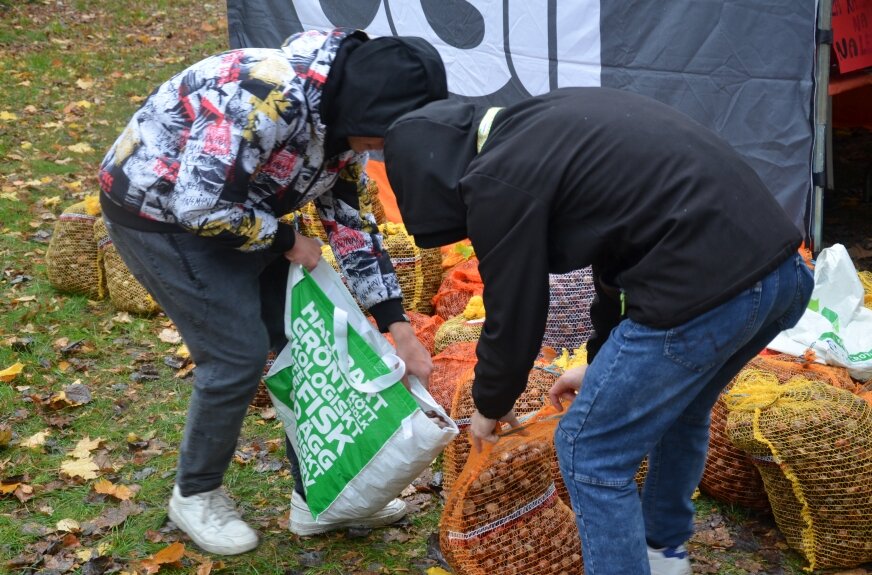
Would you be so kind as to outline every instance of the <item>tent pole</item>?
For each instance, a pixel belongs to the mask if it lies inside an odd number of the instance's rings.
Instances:
[[[822,242],[823,212],[824,191],[827,180],[827,143],[829,135],[829,108],[830,101],[828,92],[829,80],[832,8],[832,0],[818,0],[818,15],[817,38],[829,40],[825,42],[819,41],[817,46],[816,87],[814,107],[814,134],[812,168],[813,179],[812,212],[811,249],[815,255],[823,249]]]

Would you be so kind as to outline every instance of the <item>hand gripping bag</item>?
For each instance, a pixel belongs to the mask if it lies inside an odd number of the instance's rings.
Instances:
[[[285,314],[285,328],[289,343],[276,358],[266,377],[266,382],[272,401],[299,458],[307,501],[314,519],[319,522],[336,522],[369,516],[383,507],[420,474],[458,433],[458,428],[415,377],[411,377],[411,392],[401,383],[406,367],[385,338],[372,327],[334,270],[323,261],[310,273],[296,265],[291,265]],[[445,421],[441,427],[425,413],[434,412]]]

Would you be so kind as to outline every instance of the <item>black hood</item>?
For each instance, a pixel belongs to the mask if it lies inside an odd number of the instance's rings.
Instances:
[[[420,37],[381,37],[365,41],[354,35],[344,41],[328,77],[321,105],[322,121],[327,125],[331,141],[343,140],[350,136],[384,137],[387,127],[400,116],[432,101],[447,98],[447,81],[443,63],[436,49]]]
[[[459,183],[476,154],[477,126],[483,111],[471,104],[450,100],[444,100],[429,104],[398,119],[388,130],[384,150],[387,175],[395,193],[405,226],[419,247],[428,248],[449,244],[467,238],[466,219],[466,207],[463,201]]]

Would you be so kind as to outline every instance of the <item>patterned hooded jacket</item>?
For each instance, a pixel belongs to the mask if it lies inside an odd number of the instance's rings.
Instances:
[[[322,118],[322,96],[330,70],[344,41],[362,54],[358,47],[377,43],[361,32],[339,29],[328,32],[312,31],[292,36],[281,49],[250,48],[230,51],[199,61],[157,88],[140,108],[104,158],[99,175],[104,213],[113,222],[140,230],[178,232],[180,228],[242,251],[270,250],[284,252],[294,246],[294,228],[278,218],[314,200],[331,245],[357,299],[375,314],[381,329],[386,329],[385,319],[402,314],[400,288],[372,214],[365,169],[366,155],[352,152],[343,138],[339,147],[328,145],[329,131]],[[412,94],[395,110],[392,119],[447,92],[441,59],[432,47],[413,37],[413,50],[400,39],[388,38],[380,44],[402,44],[404,64],[416,67]],[[373,306],[393,308],[391,314],[377,314]],[[432,87],[421,93],[419,77]],[[377,70],[363,73],[368,83]],[[350,68],[355,51],[343,61]],[[324,148],[337,150],[327,158]],[[363,109],[357,116],[373,113]]]

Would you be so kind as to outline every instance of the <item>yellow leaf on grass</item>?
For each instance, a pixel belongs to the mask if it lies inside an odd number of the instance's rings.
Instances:
[[[89,458],[87,459],[77,459],[64,461],[61,465],[61,472],[68,477],[72,478],[91,479],[96,479],[99,468],[94,461]]]
[[[50,430],[44,430],[29,437],[21,442],[20,445],[21,447],[30,448],[36,448],[40,447],[45,444],[46,438],[51,434]]]
[[[86,153],[93,152],[93,148],[88,144],[84,142],[79,143],[67,146],[67,149],[72,152],[82,154]]]
[[[150,574],[158,572],[162,565],[177,563],[184,556],[185,550],[185,545],[176,541],[140,563],[140,567]]]
[[[439,567],[432,567],[427,569],[426,574],[427,575],[451,575],[450,572],[446,571],[446,570]]]
[[[73,533],[81,530],[80,524],[76,520],[67,518],[68,519],[63,519],[57,522],[56,527],[57,531],[69,532]]]
[[[81,78],[76,80],[76,84],[79,88],[87,90],[93,87],[95,83],[93,79],[87,79]]]
[[[105,479],[101,479],[93,484],[94,492],[98,493],[108,495],[122,501],[130,499],[133,493],[129,487],[119,484],[115,484]]]
[[[6,482],[0,481],[0,495],[7,495],[16,491],[19,487],[23,485],[20,481],[12,481]]]
[[[43,207],[55,207],[60,203],[62,198],[59,196],[53,196],[43,200]]]
[[[0,424],[0,447],[4,447],[11,441],[12,437],[12,428],[7,424]]]
[[[17,115],[13,113],[6,111],[0,111],[0,120],[5,121],[14,121],[18,119]]]
[[[0,381],[9,382],[15,379],[22,371],[24,367],[23,363],[18,362],[7,368],[0,371]]]
[[[90,452],[100,447],[104,440],[99,437],[93,440],[92,440],[87,436],[79,441],[74,449],[70,454],[77,459],[86,458],[90,456]]]

